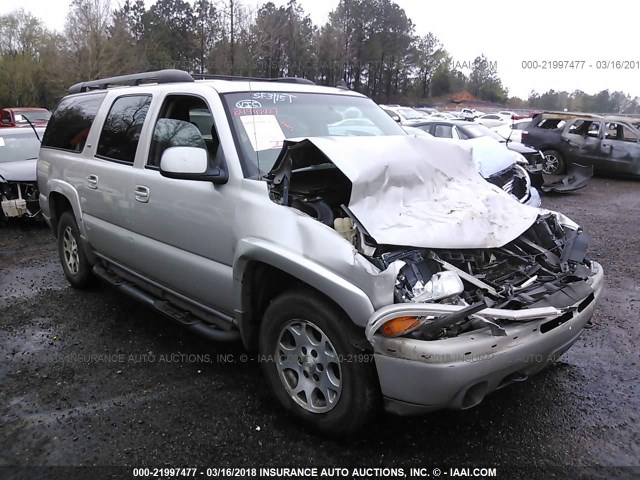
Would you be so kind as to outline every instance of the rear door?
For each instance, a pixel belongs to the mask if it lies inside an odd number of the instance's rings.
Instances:
[[[606,123],[604,130],[604,137],[601,142],[601,149],[602,157],[597,165],[595,165],[596,171],[607,173],[637,173],[640,169],[638,166],[640,162],[640,137],[635,129],[623,123]]]
[[[131,234],[134,220],[132,211],[134,199],[133,191],[134,177],[133,165],[137,150],[139,137],[146,119],[152,97],[148,94],[130,94],[116,97],[109,109],[95,145],[86,145],[95,153],[86,159],[81,193],[86,233],[93,247],[100,253],[125,265],[132,265],[136,260],[138,247]]]

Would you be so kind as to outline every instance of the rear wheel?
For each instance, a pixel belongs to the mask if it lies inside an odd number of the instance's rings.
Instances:
[[[566,166],[562,154],[555,150],[547,150],[543,152],[545,159],[545,161],[543,169],[544,173],[551,174],[561,174],[565,172]]]
[[[259,346],[264,374],[272,392],[282,406],[302,421],[320,432],[333,435],[351,434],[362,428],[378,409],[380,395],[372,357],[353,346],[350,341],[350,330],[355,328],[349,319],[335,306],[314,291],[305,289],[285,293],[276,298],[267,309],[261,326]]]
[[[62,214],[58,223],[58,252],[65,275],[73,287],[80,289],[87,288],[95,283],[95,278],[92,274],[92,268],[84,252],[80,243],[80,235],[75,218],[69,210]]]

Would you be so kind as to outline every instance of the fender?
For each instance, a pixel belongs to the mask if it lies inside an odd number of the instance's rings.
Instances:
[[[235,251],[233,272],[236,312],[242,312],[242,280],[247,264],[251,261],[258,261],[279,269],[316,289],[331,299],[342,308],[353,322],[358,325],[364,327],[369,317],[374,311],[372,303],[367,295],[359,288],[325,267],[314,262],[310,259],[262,239],[254,238],[240,240]]]
[[[40,205],[43,212],[47,212],[50,220],[51,217],[50,204],[49,200],[51,193],[59,193],[66,197],[71,205],[81,236],[86,240],[86,234],[82,218],[82,213],[79,196],[77,190],[70,184],[58,179],[52,179],[47,181],[48,195],[41,195],[40,200]],[[46,205],[43,205],[45,198],[46,200]]]

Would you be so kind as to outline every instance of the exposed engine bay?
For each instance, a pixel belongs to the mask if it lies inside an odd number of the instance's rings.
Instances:
[[[392,249],[380,255],[377,261],[382,263],[382,267],[398,260],[405,262],[397,278],[394,295],[396,303],[430,301],[467,307],[465,315],[449,318],[447,323],[428,323],[412,335],[417,338],[430,339],[452,336],[486,326],[486,321],[481,322],[473,314],[486,308],[517,310],[550,306],[560,309],[568,308],[581,301],[586,305],[593,300],[593,290],[586,282],[593,274],[585,255],[589,240],[587,235],[578,230],[573,230],[560,225],[555,215],[551,213],[540,216],[534,225],[517,239],[500,248],[481,250],[427,250],[423,249],[403,250]],[[495,334],[500,335],[500,325],[490,325]],[[442,282],[458,282],[452,287],[442,287]]]

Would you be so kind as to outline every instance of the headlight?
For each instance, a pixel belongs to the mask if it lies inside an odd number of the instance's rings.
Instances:
[[[445,271],[434,274],[429,281],[425,284],[418,282],[412,287],[412,293],[414,294],[413,301],[418,302],[434,301],[462,293],[464,289],[462,281],[456,272]]]

